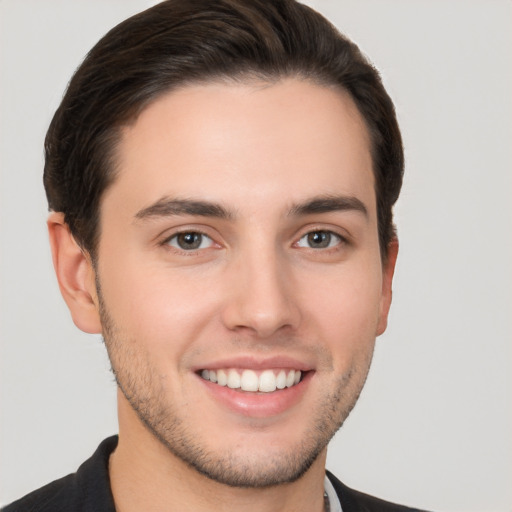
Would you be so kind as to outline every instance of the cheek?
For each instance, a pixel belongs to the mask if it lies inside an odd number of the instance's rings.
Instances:
[[[132,262],[125,265],[113,265],[105,269],[101,281],[103,297],[110,314],[118,327],[128,336],[136,339],[140,343],[151,344],[153,350],[159,346],[168,351],[171,345],[174,351],[184,349],[212,317],[216,300],[213,287],[205,287],[205,280],[196,275],[175,272],[171,269],[153,268]],[[129,272],[124,270],[129,267]]]
[[[307,311],[315,326],[323,331],[325,339],[329,340],[334,349],[341,349],[345,351],[341,357],[349,357],[349,354],[373,350],[373,346],[377,332],[379,317],[382,285],[380,265],[365,265],[358,268],[354,266],[332,274],[330,279],[325,281],[321,291],[316,287],[316,291],[309,294],[309,300],[304,304],[309,304]]]

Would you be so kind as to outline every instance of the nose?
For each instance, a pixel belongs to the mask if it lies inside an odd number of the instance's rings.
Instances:
[[[296,289],[293,278],[293,273],[285,261],[272,251],[261,250],[248,255],[241,256],[235,261],[231,263],[230,276],[226,281],[226,294],[228,298],[224,305],[222,316],[223,323],[230,330],[239,333],[247,333],[262,339],[268,338],[280,331],[294,330],[299,326],[301,316],[297,301]]]

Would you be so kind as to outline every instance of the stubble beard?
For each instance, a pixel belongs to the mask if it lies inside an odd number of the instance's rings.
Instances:
[[[173,455],[201,474],[214,481],[228,486],[242,488],[264,488],[295,482],[307,472],[348,416],[357,401],[367,376],[371,360],[371,353],[366,367],[340,376],[330,392],[325,395],[314,411],[314,418],[305,418],[310,424],[301,441],[284,452],[274,453],[272,457],[263,451],[251,460],[233,450],[214,451],[207,448],[190,431],[184,423],[183,419],[168,400],[167,394],[156,377],[157,373],[144,358],[140,357],[135,340],[126,339],[116,326],[105,305],[98,286],[98,293],[103,335],[116,383],[142,423]],[[254,446],[259,450],[262,446]]]

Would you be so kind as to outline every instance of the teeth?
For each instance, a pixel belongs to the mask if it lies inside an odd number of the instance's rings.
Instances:
[[[227,375],[225,371],[223,370],[218,370],[217,373],[217,380],[218,384],[222,386],[226,386],[227,384]]]
[[[243,370],[241,378],[241,388],[245,391],[251,391],[256,392],[259,388],[259,379],[257,375],[254,371],[250,370]]]
[[[286,386],[286,374],[284,370],[281,370],[277,376],[276,381],[276,385],[277,389],[284,389]]]
[[[272,370],[264,370],[260,376],[259,383],[259,391],[264,392],[272,392],[276,390],[276,378]]]
[[[286,379],[286,387],[290,387],[294,385],[295,381],[295,374],[298,373],[299,375],[299,380],[300,378],[300,372],[295,372],[291,371],[293,372],[289,372]],[[212,372],[210,370],[210,381],[211,379],[211,374]]]
[[[236,370],[232,369],[228,372],[227,386],[230,388],[235,389],[240,388],[241,384],[241,380],[240,376]]]
[[[234,389],[240,389],[244,391],[255,392],[263,392],[267,393],[293,386],[299,383],[301,378],[302,372],[298,370],[283,370],[275,371],[270,369],[262,371],[259,376],[254,370],[246,369],[240,372],[234,369],[205,370],[200,373],[203,379]]]

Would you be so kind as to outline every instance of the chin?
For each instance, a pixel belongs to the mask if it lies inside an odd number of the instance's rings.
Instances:
[[[262,442],[256,438],[246,442],[243,448],[239,450],[234,446],[226,450],[205,450],[203,443],[195,443],[185,437],[175,438],[171,441],[164,439],[159,439],[174,457],[181,459],[186,465],[212,481],[232,487],[245,488],[266,488],[283,484],[295,482],[303,476],[320,456],[324,454],[329,439],[323,439],[315,438],[310,434],[301,442],[294,446],[284,447],[277,446],[272,449],[268,449],[268,444]]]

